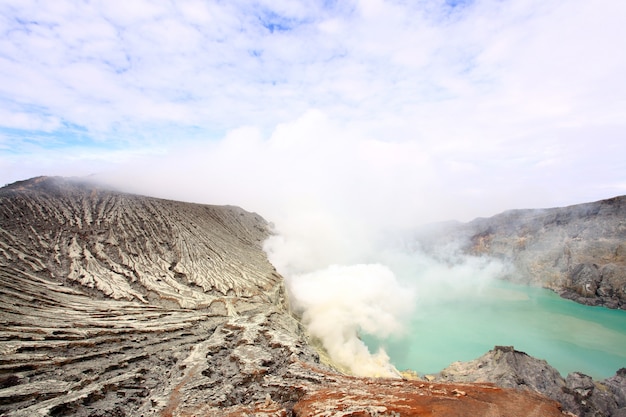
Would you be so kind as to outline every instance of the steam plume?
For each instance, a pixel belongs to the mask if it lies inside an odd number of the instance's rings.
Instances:
[[[269,259],[285,278],[293,307],[300,312],[311,333],[321,341],[334,360],[359,375],[396,375],[384,352],[370,353],[359,338],[359,333],[366,333],[379,338],[402,335],[407,320],[421,305],[453,291],[479,287],[477,279],[486,266],[477,261],[455,257],[454,252],[439,255],[438,260],[420,253],[411,245],[398,245],[390,236],[390,230],[406,230],[418,224],[457,217],[461,210],[465,216],[471,215],[466,198],[463,205],[448,203],[447,194],[455,190],[443,186],[446,173],[437,173],[436,156],[424,151],[423,145],[410,141],[388,141],[371,137],[361,124],[342,125],[323,112],[311,110],[294,121],[280,125],[267,137],[257,128],[242,128],[231,131],[219,142],[186,144],[173,153],[137,161],[105,176],[108,182],[127,190],[175,199],[216,204],[234,204],[259,213],[275,224],[275,233],[265,244]]]
[[[276,227],[276,234],[265,241],[265,249],[271,261],[285,277],[292,307],[300,314],[311,335],[320,340],[333,361],[358,376],[396,377],[400,375],[383,349],[371,353],[358,335],[367,334],[381,340],[390,337],[402,337],[408,318],[415,313],[416,308],[445,299],[467,296],[481,289],[488,281],[502,273],[504,266],[495,260],[459,255],[458,251],[448,247],[433,255],[427,255],[413,245],[397,245],[364,228],[359,228],[347,221],[340,221],[329,213],[310,212],[286,219]]]

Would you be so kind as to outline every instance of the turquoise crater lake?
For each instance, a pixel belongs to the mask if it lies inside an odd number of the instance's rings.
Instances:
[[[561,298],[550,290],[495,281],[474,294],[422,305],[415,312],[403,337],[381,340],[364,334],[363,339],[372,352],[383,346],[393,363],[400,370],[410,369],[422,374],[437,373],[455,361],[468,361],[481,356],[496,345],[513,345],[517,349],[537,358],[546,360],[564,376],[573,371],[580,371],[599,380],[614,375],[619,368],[626,367],[626,311],[586,306]]]

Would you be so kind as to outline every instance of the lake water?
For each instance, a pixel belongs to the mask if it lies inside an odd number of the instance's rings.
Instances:
[[[455,361],[468,361],[481,356],[496,345],[513,345],[516,349],[537,358],[544,359],[564,376],[573,371],[580,371],[595,378],[601,379],[614,375],[619,368],[626,367],[626,311],[586,306],[561,298],[552,291],[498,281],[490,284],[478,293],[465,297],[458,297],[421,306],[415,313],[404,337],[381,341],[368,336],[362,337],[372,352],[383,345],[394,365],[400,370],[411,369],[421,374],[436,373]]]

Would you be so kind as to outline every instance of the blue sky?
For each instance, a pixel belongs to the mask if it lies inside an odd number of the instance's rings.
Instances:
[[[393,209],[398,222],[432,221],[453,218],[465,220],[511,208],[558,206],[626,194],[626,13],[626,2],[616,0],[583,1],[494,0],[350,1],[66,1],[43,2],[10,0],[0,3],[0,184],[40,175],[97,175],[129,191],[205,203],[238,204],[271,218],[292,207],[322,207],[345,213],[359,211],[366,220]]]

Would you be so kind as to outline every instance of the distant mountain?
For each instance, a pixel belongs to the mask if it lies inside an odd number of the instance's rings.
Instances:
[[[39,177],[0,188],[0,416],[148,417],[219,416],[308,416],[319,415],[368,416],[397,415],[464,416],[491,415],[562,416],[557,403],[537,393],[484,385],[349,377],[320,362],[320,357],[299,320],[288,311],[283,280],[268,261],[260,245],[269,233],[267,222],[258,215],[238,208],[192,204],[119,193],[79,179]]]
[[[559,208],[520,210],[512,210],[487,218],[479,218],[467,223],[446,223],[436,227],[432,226],[418,234],[417,238],[428,251],[435,253],[443,247],[454,243],[466,253],[476,255],[489,255],[509,262],[515,267],[508,279],[522,283],[537,285],[552,289],[562,296],[584,304],[626,309],[626,195],[595,202]]]

